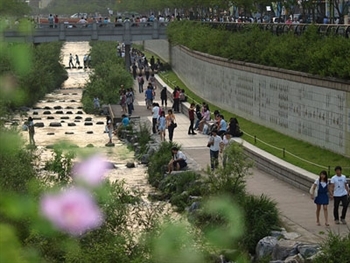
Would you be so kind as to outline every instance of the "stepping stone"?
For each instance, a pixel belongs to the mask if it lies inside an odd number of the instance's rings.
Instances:
[[[75,119],[82,119],[82,117],[80,116],[76,116]]]
[[[68,102],[76,102],[76,100],[71,100]]]
[[[68,126],[76,126],[76,124],[74,123],[68,123]]]
[[[76,93],[72,93],[72,95],[79,95]],[[83,67],[78,67],[81,68]]]
[[[69,119],[69,116],[63,116],[59,119]]]
[[[57,111],[54,113],[59,114],[64,114],[63,111]]]
[[[84,107],[81,106],[77,107],[77,109],[84,109],[82,108]]]
[[[71,111],[67,111],[66,114],[73,114],[73,112]]]
[[[54,119],[54,117],[52,116],[48,116],[47,119]]]
[[[33,125],[36,127],[44,127],[44,123],[42,122],[38,122]]]
[[[98,125],[104,125],[104,122],[103,121],[99,121],[95,124]]]
[[[65,102],[65,100],[59,100],[59,102]]]
[[[92,121],[92,118],[91,117],[87,117],[86,119],[85,117],[85,121],[89,121],[88,122]]]
[[[43,108],[40,107],[33,107],[33,110],[39,110]]]
[[[93,144],[89,144],[85,147],[89,148],[93,148],[95,146]]]
[[[28,107],[23,106],[18,109],[21,111],[26,111],[24,112],[30,111],[30,108]]]
[[[50,132],[48,133],[46,134],[48,135],[54,135],[56,133]]]
[[[68,106],[67,105],[66,109],[74,109],[74,107]]]
[[[43,118],[37,117],[33,117],[33,120],[41,120]]]
[[[133,162],[128,162],[126,165],[127,168],[135,168],[135,163]]]
[[[44,111],[43,113],[44,115],[48,115],[52,113],[49,111]]]
[[[50,103],[54,102],[54,100],[50,99],[46,101]]]
[[[70,135],[74,134],[74,132],[65,132],[66,135]]]
[[[65,123],[65,121],[63,120],[61,120],[60,123]]]
[[[74,122],[80,122],[80,120],[74,120]]]
[[[93,134],[93,131],[89,131],[85,132],[88,134]]]
[[[54,106],[53,108],[57,110],[62,109],[62,107],[60,106]]]
[[[52,109],[51,107],[47,106],[46,105],[43,109],[49,110]]]
[[[91,122],[85,122],[84,125],[87,126],[92,126],[94,124]]]
[[[33,112],[33,115],[38,115],[38,112],[34,111],[36,112]]]
[[[108,143],[104,145],[107,147],[114,147],[116,145],[113,143]]]
[[[62,127],[62,124],[59,122],[52,122],[52,124],[51,122],[49,126],[52,127]]]
[[[81,111],[77,111],[76,114],[85,114]]]
[[[47,145],[46,148],[49,149],[53,149],[54,147],[54,145]]]

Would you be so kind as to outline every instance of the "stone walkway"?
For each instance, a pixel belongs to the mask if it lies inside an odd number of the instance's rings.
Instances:
[[[335,225],[333,221],[333,202],[331,201],[328,210],[330,227],[326,227],[324,223],[324,219],[322,211],[320,216],[321,226],[316,226],[316,218],[315,214],[316,206],[310,198],[308,194],[253,167],[252,175],[247,178],[247,189],[250,193],[258,195],[264,194],[277,202],[283,223],[288,231],[294,231],[301,235],[297,240],[308,242],[321,242],[327,235],[328,231],[343,234],[348,233],[349,230],[347,225]],[[200,134],[192,135],[187,134],[189,123],[188,117],[178,112],[176,119],[178,126],[175,130],[174,135],[174,141],[182,145],[182,149],[188,157],[192,159],[204,170],[209,163],[209,151],[206,146],[209,136]],[[152,121],[151,111],[146,109],[144,95],[137,92],[135,95],[135,111],[133,115],[140,116],[143,121]],[[155,101],[160,103],[160,90],[157,90]],[[138,92],[138,85],[135,80],[134,89]],[[346,218],[350,226],[349,210]],[[168,106],[171,107],[172,103],[168,101]]]

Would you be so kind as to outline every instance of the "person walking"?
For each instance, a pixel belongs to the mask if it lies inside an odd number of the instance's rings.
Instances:
[[[108,144],[112,144],[113,127],[113,125],[112,120],[110,116],[107,116],[106,119],[106,131],[108,134],[109,140]]]
[[[34,118],[30,117],[28,119],[28,123],[29,139],[29,143],[34,146],[35,146],[35,142],[34,137],[35,131],[33,119]]]
[[[171,143],[173,139],[174,129],[177,127],[176,120],[175,116],[172,110],[170,108],[168,111],[168,115],[166,117],[167,127],[169,136],[169,140]]]
[[[162,108],[164,108],[164,105],[166,110],[167,106],[167,88],[165,87],[164,86],[160,94]]]
[[[132,115],[133,108],[134,109],[133,105],[134,97],[132,90],[133,89],[128,89],[126,95],[126,103],[129,117],[130,116]]]
[[[54,18],[52,14],[49,14],[48,20],[49,26],[50,28],[54,28]]]
[[[210,149],[210,158],[211,170],[213,171],[218,167],[219,161],[218,162],[220,147],[222,141],[221,137],[217,135],[217,130],[213,130],[211,133],[211,137],[210,137],[207,145]]]
[[[144,83],[144,79],[141,73],[140,73],[137,78],[139,89],[139,93],[143,93],[144,92],[143,87]]]
[[[330,185],[330,198],[335,200],[334,201],[334,207],[333,212],[335,223],[336,224],[340,224],[340,220],[343,224],[347,224],[345,219],[347,210],[348,203],[347,205],[347,200],[349,193],[349,187],[347,183],[346,175],[342,175],[342,170],[341,166],[336,166],[335,168],[335,172],[336,174],[331,178]],[[341,216],[339,222],[339,209],[340,201],[342,204],[342,211]]]
[[[316,179],[313,185],[312,190],[311,199],[313,199],[315,204],[316,204],[316,223],[319,227],[321,225],[320,220],[320,214],[321,206],[323,206],[323,209],[325,221],[325,225],[329,227],[328,218],[328,210],[329,198],[328,193],[329,191],[328,176],[326,171],[321,171],[318,179]]]
[[[190,108],[188,110],[189,115],[190,125],[188,129],[188,135],[196,135],[196,134],[194,130],[195,111],[195,103],[191,103]]]
[[[160,139],[161,141],[165,141],[165,137],[166,121],[165,112],[163,111],[162,110],[158,119],[158,130],[160,135]]]
[[[75,63],[76,61],[75,66],[75,67],[79,68],[80,66],[80,61],[78,56],[76,53],[75,58]]]
[[[153,106],[152,111],[152,130],[153,134],[156,134],[157,132],[157,124],[159,116],[159,108],[158,103],[153,103],[152,106]]]
[[[69,66],[70,68],[74,68],[73,60],[73,56],[70,52],[69,59]]]
[[[153,89],[151,85],[149,85],[148,84],[147,89],[145,92],[145,97],[147,109],[150,109],[152,105],[153,101]]]

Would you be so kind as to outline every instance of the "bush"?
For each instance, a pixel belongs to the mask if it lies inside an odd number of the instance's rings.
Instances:
[[[341,236],[338,234],[331,232],[329,232],[328,236],[324,243],[322,244],[321,249],[322,253],[319,253],[316,258],[311,262],[316,263],[323,263],[327,262],[338,263],[349,262],[350,256],[350,229],[349,232],[346,236]]]

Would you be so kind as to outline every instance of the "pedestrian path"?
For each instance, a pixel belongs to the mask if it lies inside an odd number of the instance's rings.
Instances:
[[[288,231],[294,231],[301,235],[298,239],[305,242],[321,242],[326,236],[329,230],[341,234],[346,234],[349,230],[347,225],[335,225],[333,219],[333,202],[331,201],[328,208],[328,212],[330,227],[326,227],[324,223],[323,210],[320,216],[322,225],[317,227],[315,213],[316,207],[308,194],[270,175],[255,168],[252,168],[252,175],[247,178],[247,188],[248,192],[257,195],[263,194],[276,201],[281,214],[282,221]],[[209,151],[207,147],[208,136],[200,134],[194,135],[188,135],[189,119],[184,114],[178,113],[176,115],[177,128],[175,129],[173,141],[181,145],[182,149],[186,155],[193,159],[202,169],[206,169],[210,159],[209,155]],[[133,114],[152,121],[151,111],[146,109],[145,96],[137,92],[135,95],[135,111]],[[155,102],[160,103],[159,89],[156,93]],[[133,89],[138,90],[138,85],[135,81]],[[350,226],[349,210],[346,218]],[[168,100],[168,107],[173,104]]]

